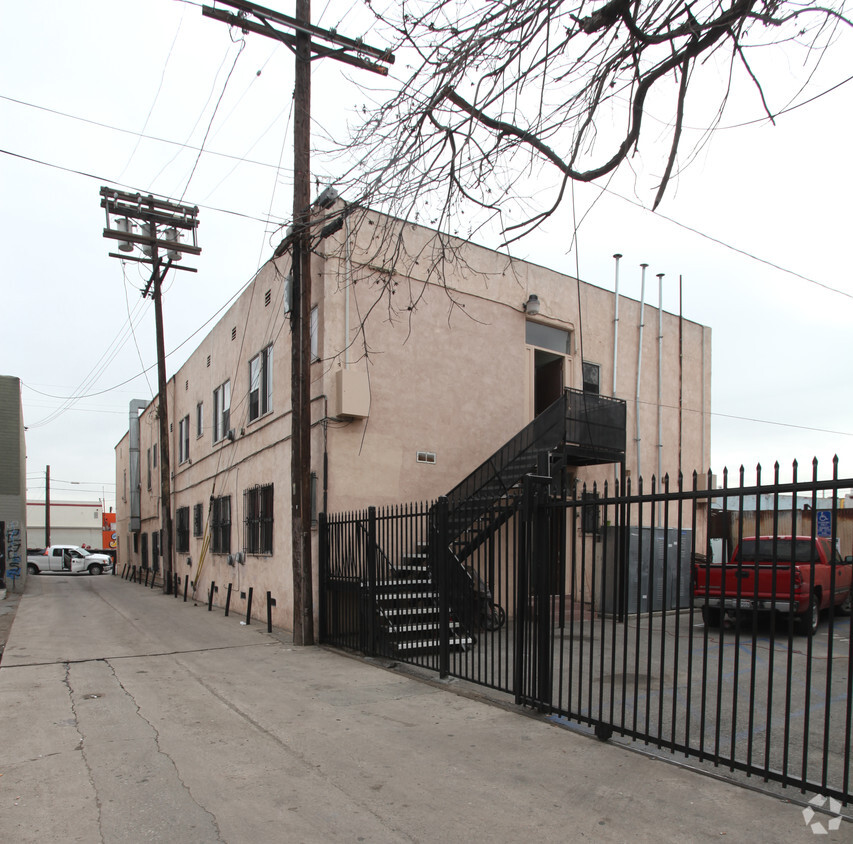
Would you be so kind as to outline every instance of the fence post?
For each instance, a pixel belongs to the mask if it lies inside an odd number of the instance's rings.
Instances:
[[[368,627],[367,654],[371,656],[376,655],[376,617],[377,611],[376,590],[377,546],[376,525],[377,527],[376,507],[371,505],[368,509],[367,554],[368,598],[367,627]]]
[[[247,604],[246,621],[246,625],[249,625],[251,620],[251,612],[253,593],[253,587],[249,587],[248,592]]]
[[[272,600],[271,591],[267,591],[266,594],[267,616],[267,629],[268,633],[272,633]]]
[[[325,512],[320,512],[318,522],[318,549],[319,605],[318,609],[319,639],[320,645],[326,641],[327,605],[327,576],[329,561],[329,550],[327,528],[327,516]]]
[[[183,602],[187,602],[187,595],[189,579],[189,575],[186,573],[184,583]]]
[[[209,589],[208,607],[208,611],[212,611],[213,596],[214,594],[215,582],[212,580]]]
[[[436,517],[435,530],[435,536],[434,563],[437,574],[439,598],[439,672],[441,679],[449,676],[449,640],[450,636],[449,617],[448,574],[449,556],[448,552],[449,540],[449,502],[447,496],[441,496],[438,501],[434,512]]]

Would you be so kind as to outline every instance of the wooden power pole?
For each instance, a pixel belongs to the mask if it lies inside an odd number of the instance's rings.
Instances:
[[[239,10],[236,14],[204,5],[203,14],[242,29],[282,41],[295,50],[294,109],[294,176],[293,231],[283,245],[290,246],[292,255],[291,350],[291,389],[292,405],[291,428],[292,552],[293,584],[293,636],[295,645],[309,645],[314,643],[313,585],[311,545],[311,500],[310,496],[311,450],[310,366],[311,362],[310,320],[312,296],[311,284],[310,121],[311,112],[310,63],[313,55],[328,57],[387,76],[387,68],[376,61],[393,63],[393,54],[311,25],[310,0],[297,0],[293,18],[243,0],[220,0],[220,4]],[[293,29],[293,34],[275,29],[276,25]],[[281,245],[275,255],[283,251]]]
[[[197,244],[198,208],[178,204],[151,196],[121,192],[101,187],[101,206],[105,208],[107,225],[103,233],[105,237],[118,240],[121,254],[109,253],[111,257],[150,264],[153,271],[142,296],[152,295],[155,307],[155,322],[158,368],[158,407],[161,511],[161,551],[163,558],[163,587],[167,594],[171,593],[174,567],[173,556],[173,530],[171,510],[171,471],[170,440],[162,301],[162,282],[169,269],[197,272],[194,268],[174,264],[185,252],[197,256],[201,251]],[[190,234],[192,243],[180,242],[181,234]],[[138,246],[142,251],[142,257],[129,255]]]

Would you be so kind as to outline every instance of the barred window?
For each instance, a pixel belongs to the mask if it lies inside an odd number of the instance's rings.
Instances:
[[[244,491],[245,537],[245,553],[250,554],[273,554],[273,483],[265,486],[258,486]]]
[[[203,505],[199,503],[194,505],[193,514],[193,537],[201,537],[203,534]]]
[[[189,552],[189,507],[181,507],[176,509],[176,551],[181,552]]]
[[[231,499],[229,495],[213,499],[213,507],[211,523],[212,543],[212,553],[226,554],[230,553],[231,543]]]

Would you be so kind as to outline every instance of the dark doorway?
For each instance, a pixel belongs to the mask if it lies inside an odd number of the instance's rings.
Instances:
[[[535,349],[534,365],[535,369],[534,388],[534,415],[538,415],[561,396],[564,388],[564,366],[565,356]]]

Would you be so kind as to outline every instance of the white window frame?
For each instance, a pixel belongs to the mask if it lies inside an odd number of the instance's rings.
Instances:
[[[312,363],[320,360],[319,353],[319,339],[318,335],[319,321],[319,314],[317,304],[311,308],[310,315],[310,359]]]
[[[213,442],[216,443],[224,439],[227,435],[230,423],[230,408],[231,390],[230,379],[218,387],[213,392]]]
[[[249,410],[248,417],[250,422],[255,420],[268,413],[272,410],[272,391],[273,385],[272,372],[273,348],[270,344],[249,361]]]
[[[189,458],[189,440],[190,420],[189,415],[187,415],[179,421],[179,436],[178,440],[179,464],[187,462]]]

